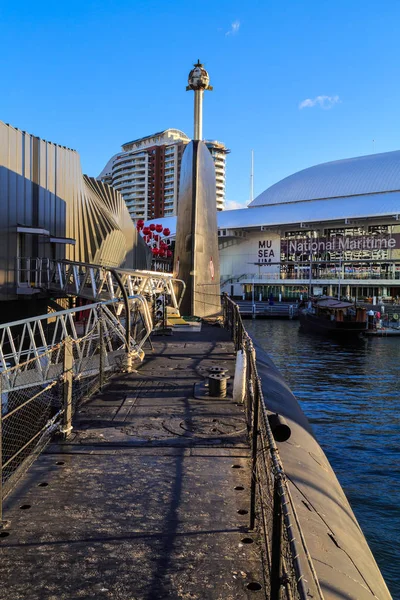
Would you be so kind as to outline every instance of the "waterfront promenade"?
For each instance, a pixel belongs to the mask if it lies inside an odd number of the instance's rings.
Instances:
[[[153,351],[134,374],[117,374],[105,389],[80,407],[75,418],[73,431],[68,441],[50,444],[6,501],[4,518],[9,522],[0,539],[2,554],[0,599],[56,600],[79,599],[145,600],[164,598],[236,600],[240,598],[265,597],[261,553],[256,534],[248,532],[250,468],[247,432],[242,408],[228,399],[216,401],[194,399],[194,384],[203,381],[208,366],[224,366],[233,376],[235,353],[228,332],[218,327],[203,326],[202,332],[196,334],[184,333],[155,338]]]

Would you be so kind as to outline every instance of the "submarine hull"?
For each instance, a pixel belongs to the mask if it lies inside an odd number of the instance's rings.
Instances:
[[[259,346],[255,344],[257,359],[257,368],[262,384],[263,394],[268,412],[283,416],[291,430],[291,437],[286,441],[277,443],[279,453],[288,482],[295,509],[298,515],[304,537],[301,543],[306,546],[310,554],[320,589],[325,600],[344,600],[342,599],[365,600],[375,598],[382,600],[390,600],[391,596],[372,553],[342,488],[325,454],[314,436],[312,428],[300,405],[271,359]]]

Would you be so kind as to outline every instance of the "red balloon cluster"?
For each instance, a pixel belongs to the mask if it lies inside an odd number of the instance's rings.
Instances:
[[[171,258],[173,253],[169,248],[171,242],[169,238],[171,232],[169,228],[163,228],[163,225],[159,224],[151,224],[145,227],[143,219],[139,219],[136,224],[137,230],[142,233],[143,239],[150,246],[153,257],[167,258]],[[161,239],[163,235],[165,239]]]

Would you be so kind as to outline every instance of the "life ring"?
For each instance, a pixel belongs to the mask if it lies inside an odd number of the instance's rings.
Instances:
[[[397,320],[396,321],[399,319],[399,315],[396,313],[395,312],[392,316],[393,320]]]

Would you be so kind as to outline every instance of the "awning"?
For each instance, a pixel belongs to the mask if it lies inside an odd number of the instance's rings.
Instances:
[[[76,240],[74,238],[54,237],[50,237],[50,242],[54,243],[65,244],[74,245],[76,244]]]
[[[17,226],[17,233],[34,234],[39,235],[50,236],[50,232],[48,230],[41,228],[37,227],[23,226]]]
[[[353,303],[348,302],[344,302],[330,298],[318,300],[317,305],[320,307],[334,309],[343,309],[348,308],[354,306]]]

